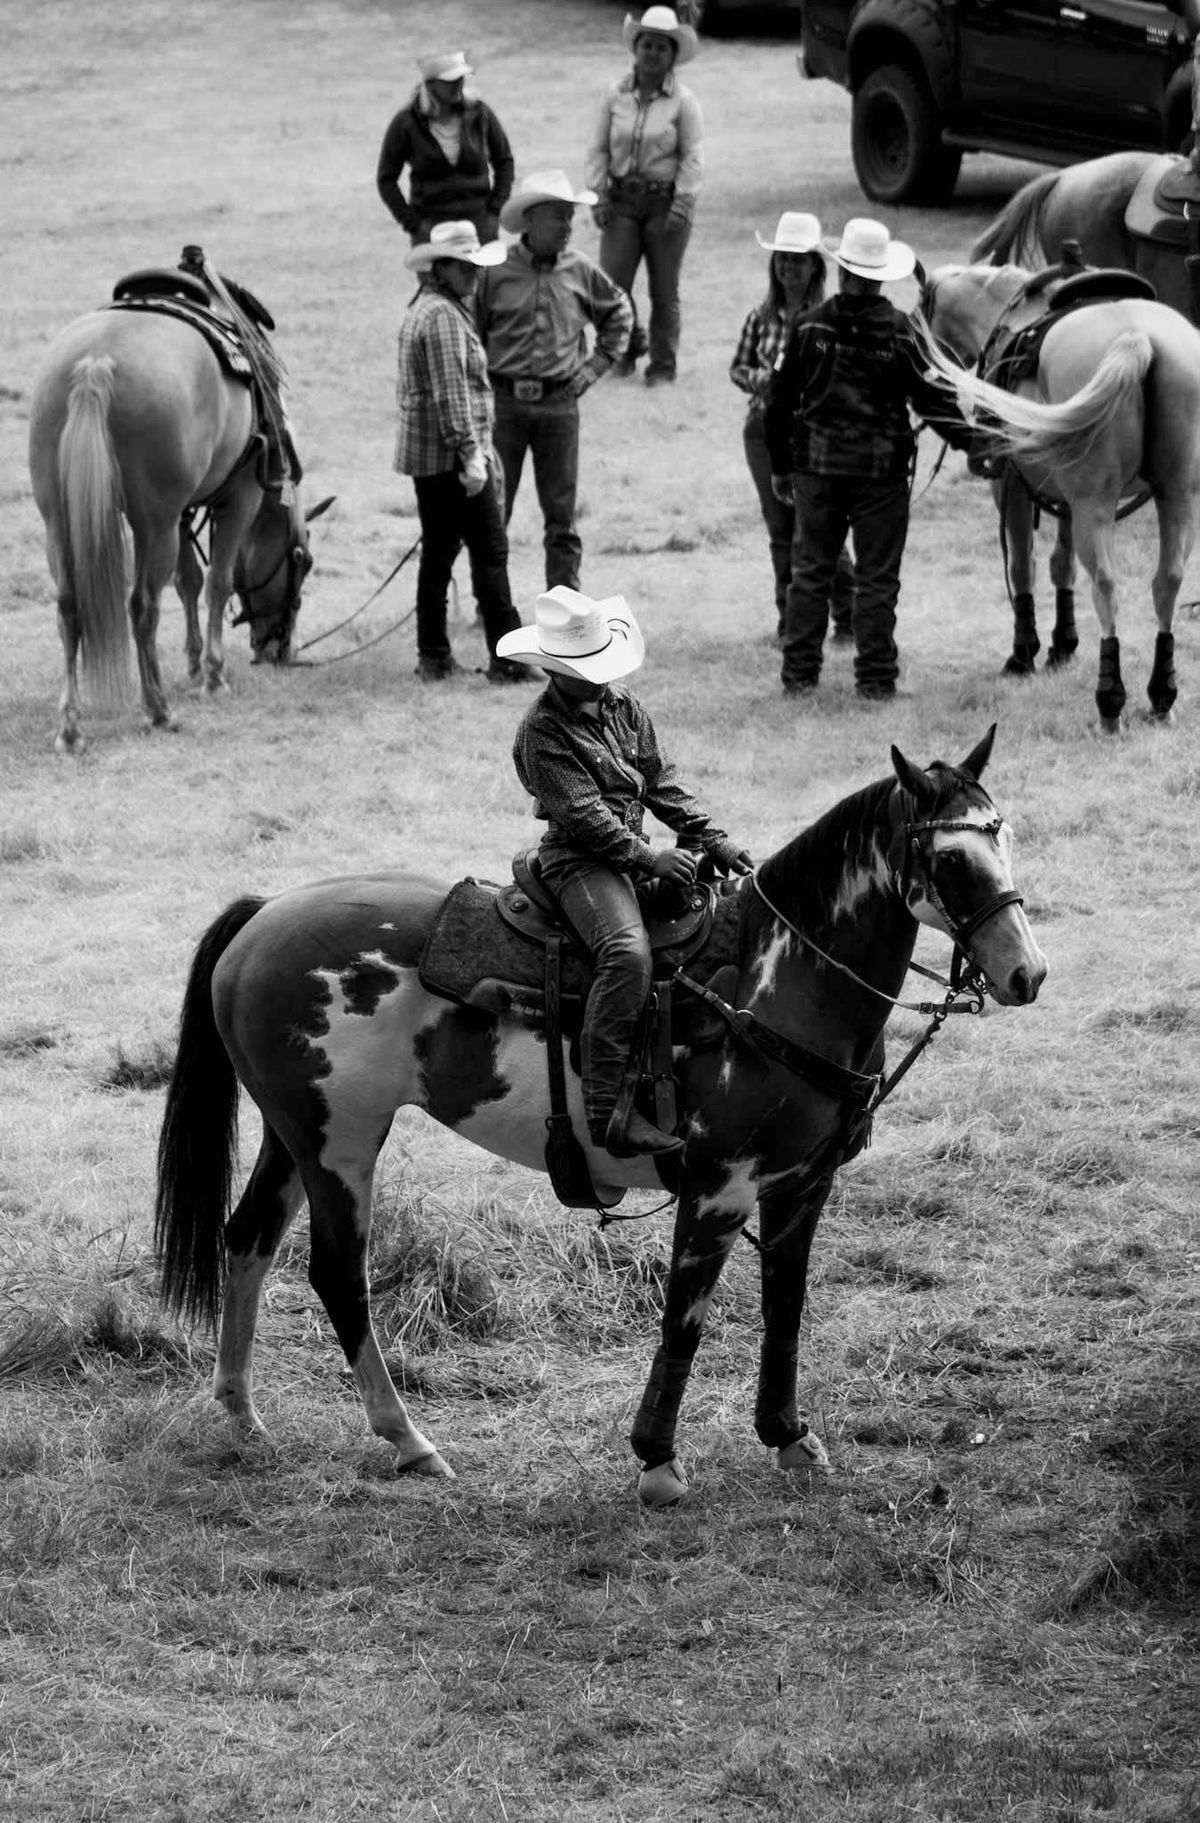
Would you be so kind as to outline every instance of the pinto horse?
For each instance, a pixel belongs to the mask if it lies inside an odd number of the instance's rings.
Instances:
[[[133,579],[127,607],[137,655],[143,704],[149,726],[175,728],[156,651],[161,591],[172,576],[185,610],[188,677],[211,695],[224,687],[223,614],[235,591],[249,624],[254,660],[287,661],[304,578],[312,564],[306,521],[295,492],[287,503],[263,491],[253,459],[254,412],[249,384],[228,373],[200,330],[176,316],[103,308],[71,322],[52,342],[35,383],[31,409],[29,463],[34,497],[44,522],[64,657],[64,677],[55,747],[64,752],[82,748],[77,660],[102,703],[118,705],[127,694],[128,652],[125,523],[133,539]],[[204,505],[210,513],[211,537],[207,580],[185,517]],[[198,608],[202,585],[207,606],[206,631],[201,641]]]
[[[962,370],[944,351],[964,363],[975,363],[1005,322],[1018,323],[1032,275],[1017,266],[972,265],[940,267],[923,278],[922,311],[933,341],[928,353],[933,366],[956,385],[964,406],[981,411],[996,452],[1009,459],[1031,496],[1045,498],[1062,512],[1054,577],[1060,591],[1069,586],[1072,545],[1089,576],[1101,634],[1096,701],[1102,730],[1117,732],[1127,696],[1121,676],[1114,558],[1115,526],[1122,504],[1140,493],[1155,500],[1159,529],[1159,561],[1151,585],[1158,630],[1148,693],[1153,716],[1167,721],[1177,696],[1172,625],[1177,600],[1200,520],[1200,333],[1171,308],[1145,298],[1123,298],[1082,305],[1063,314],[1040,343],[1035,377],[1010,393]],[[1018,614],[1014,658],[1028,671],[1038,648],[1032,596],[1032,513],[1026,500],[1023,520],[1008,520]],[[1069,628],[1056,624],[1055,649],[1061,658],[1073,648],[1073,615]]]
[[[371,1323],[366,1268],[375,1166],[398,1106],[413,1105],[496,1155],[544,1170],[549,1103],[545,1036],[522,1020],[434,996],[420,982],[417,966],[447,888],[422,877],[392,872],[342,878],[231,904],[201,937],[190,972],[159,1145],[155,1239],[165,1301],[179,1313],[219,1325],[213,1392],[243,1433],[261,1432],[250,1376],[260,1290],[286,1229],[307,1197],[311,1235],[310,1276],[352,1369],[372,1431],[394,1444],[398,1467],[440,1477],[453,1471],[412,1422],[387,1372]],[[669,1184],[679,1199],[660,1341],[632,1433],[644,1504],[670,1505],[687,1490],[675,1447],[677,1415],[719,1273],[737,1237],[758,1211],[764,1323],[755,1428],[786,1471],[829,1467],[825,1449],[797,1411],[797,1341],[812,1237],[838,1165],[861,1145],[880,1087],[883,1027],[901,988],[921,921],[953,936],[978,984],[1006,1006],[1032,1003],[1047,970],[1010,877],[1011,834],[979,780],[992,748],[994,726],[960,765],[915,766],[892,748],[893,774],[844,800],[729,893],[736,961],[723,1036],[675,1049],[682,1152],[667,1161],[618,1160],[582,1141],[597,1192]],[[264,1128],[257,1162],[227,1224],[240,1083],[258,1106]],[[568,1103],[576,1133],[585,1135],[578,1076],[568,1068]]]
[[[1127,217],[1134,194],[1144,183],[1146,196],[1164,175],[1188,170],[1187,161],[1168,153],[1125,150],[1042,175],[1021,187],[969,250],[971,262],[1014,263],[1032,268],[1059,258],[1064,242],[1077,241],[1085,265],[1121,269],[1147,278],[1160,301],[1195,321],[1194,294],[1181,238],[1173,242],[1134,232]]]

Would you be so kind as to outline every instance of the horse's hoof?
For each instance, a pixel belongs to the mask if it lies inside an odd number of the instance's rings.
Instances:
[[[819,1437],[810,1429],[806,1429],[802,1436],[777,1451],[777,1465],[780,1470],[789,1473],[804,1473],[827,1474],[831,1472],[831,1464],[825,1448]]]
[[[688,1491],[688,1482],[677,1459],[673,1458],[668,1462],[642,1471],[639,1476],[637,1490],[639,1502],[648,1509],[659,1510],[675,1506],[683,1500]]]
[[[1020,657],[1013,653],[1006,660],[1002,669],[1002,675],[1023,678],[1028,678],[1035,675],[1036,669],[1034,660]]]
[[[407,1461],[396,1461],[396,1476],[405,1475],[421,1476],[440,1479],[457,1479],[455,1472],[436,1450]]]
[[[1056,648],[1052,647],[1046,659],[1046,669],[1050,671],[1057,670],[1072,663],[1075,657],[1075,648]]]
[[[82,736],[78,734],[68,735],[60,732],[55,738],[53,745],[56,753],[61,755],[78,756],[85,750],[86,743]]]
[[[1098,718],[1099,731],[1105,736],[1114,737],[1122,735],[1125,730],[1122,716],[1102,716]]]

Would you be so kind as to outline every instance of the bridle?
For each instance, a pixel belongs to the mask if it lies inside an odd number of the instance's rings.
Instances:
[[[235,627],[247,623],[255,627],[254,597],[260,595],[274,582],[282,570],[286,571],[282,603],[278,617],[257,644],[265,645],[273,638],[286,646],[299,611],[304,580],[311,568],[313,560],[305,545],[294,534],[291,522],[279,556],[263,576],[253,581],[238,577],[243,564],[240,553],[235,571],[234,590],[241,605],[231,624]]]

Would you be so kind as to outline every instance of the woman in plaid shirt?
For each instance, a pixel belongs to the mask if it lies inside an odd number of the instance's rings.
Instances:
[[[747,464],[759,498],[774,572],[778,640],[784,636],[786,598],[790,581],[795,519],[794,502],[779,499],[772,489],[770,459],[765,440],[764,411],[770,379],[783,354],[792,323],[798,315],[822,303],[825,293],[826,266],[821,248],[821,226],[817,217],[807,213],[783,212],[772,240],[766,240],[755,230],[755,241],[770,253],[766,296],[746,317],[729,371],[734,385],[750,395],[749,411],[742,432]],[[847,550],[843,549],[836,569],[829,602],[835,641],[850,641],[854,572]]]

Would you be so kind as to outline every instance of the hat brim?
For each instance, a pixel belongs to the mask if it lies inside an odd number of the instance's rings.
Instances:
[[[502,636],[496,644],[496,656],[525,662],[551,672],[592,683],[608,683],[630,674],[642,665],[645,653],[644,637],[631,615],[610,611],[606,616],[610,630],[609,643],[597,652],[576,658],[568,658],[542,650],[537,623],[529,623]]]
[[[755,238],[759,246],[769,252],[804,254],[815,252],[825,256],[829,250],[819,236],[804,246],[793,243],[781,243],[765,238],[755,229]]]
[[[438,260],[453,259],[479,267],[488,267],[502,263],[507,256],[507,247],[498,241],[484,243],[478,250],[471,252],[456,252],[433,242],[425,242],[413,247],[405,257],[404,264],[408,269],[416,271],[425,270]]]
[[[840,250],[840,245],[825,242],[824,249],[842,269],[864,278],[881,282],[894,282],[910,276],[915,271],[916,257],[912,248],[901,242],[890,243],[888,258],[882,266],[868,266],[845,257]]]
[[[693,28],[681,22],[672,30],[643,25],[641,20],[636,20],[630,15],[626,15],[623,27],[623,41],[626,49],[633,51],[637,36],[644,30],[674,39],[676,46],[675,65],[691,61],[696,56],[698,48],[698,36]]]
[[[510,232],[521,232],[527,211],[541,203],[549,202],[566,203],[573,207],[594,205],[598,200],[597,193],[589,189],[585,189],[577,194],[568,197],[552,191],[535,192],[512,198],[501,209],[499,220],[501,227]]]

